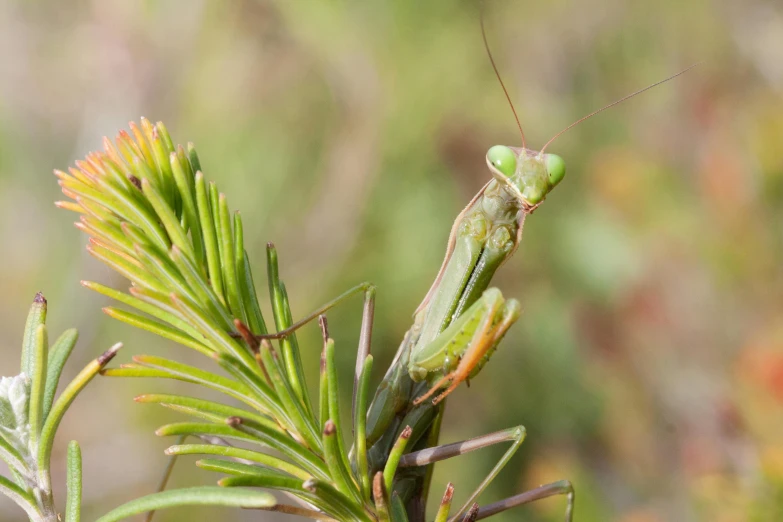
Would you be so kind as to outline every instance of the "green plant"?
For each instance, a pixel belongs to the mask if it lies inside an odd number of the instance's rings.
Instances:
[[[259,486],[286,492],[314,507],[271,505],[262,507],[318,518],[373,520],[368,477],[353,471],[343,437],[349,431],[341,426],[332,340],[325,339],[318,414],[307,392],[295,334],[281,340],[277,349],[268,341],[257,342],[255,336],[267,333],[243,242],[243,226],[240,214],[230,212],[225,196],[204,179],[194,146],[175,148],[164,126],[142,120],[141,127],[131,124],[132,137],[123,131],[114,143],[105,140],[105,152],[91,154],[68,173],[57,172],[64,193],[73,200],[57,204],[81,213],[77,226],[90,235],[89,252],[133,282],[127,294],[90,281],[83,284],[136,310],[105,308],[107,314],[198,351],[228,373],[228,377],[163,358],[137,355],[130,364],[103,372],[107,375],[179,379],[204,386],[244,403],[245,409],[187,396],[151,394],[137,397],[136,401],[157,404],[194,416],[195,422],[169,424],[158,429],[158,435],[200,438],[199,443],[181,443],[167,449],[168,455],[201,454],[200,467],[228,475],[218,482],[229,496],[234,488]],[[277,253],[271,244],[268,249],[269,281],[275,327],[280,331],[293,324],[285,288],[278,275]],[[112,521],[131,512],[149,510],[149,499],[139,499],[103,518]],[[184,491],[171,491],[153,496],[189,503]],[[373,358],[366,358],[363,375],[368,377]],[[239,441],[249,447],[236,447],[227,441]],[[264,453],[270,447],[280,456]],[[364,398],[369,380],[364,377]],[[220,501],[220,489],[214,499]]]
[[[169,456],[200,455],[197,467],[223,474],[217,486],[162,491],[126,503],[100,518],[101,522],[118,520],[136,514],[186,504],[211,504],[270,510],[322,520],[393,521],[423,520],[433,462],[499,443],[511,442],[510,448],[455,515],[450,515],[453,486],[448,485],[435,522],[482,519],[514,506],[556,494],[568,495],[567,521],[572,516],[573,490],[567,481],[550,484],[480,509],[474,501],[524,441],[525,429],[518,427],[455,444],[436,447],[445,394],[480,370],[520,312],[518,303],[487,287],[496,268],[517,246],[507,228],[520,231],[524,217],[534,209],[504,175],[489,183],[457,219],[452,243],[443,269],[418,312],[397,356],[369,406],[372,359],[370,351],[375,288],[365,282],[294,323],[274,246],[267,247],[267,277],[275,332],[267,331],[244,242],[241,214],[230,212],[225,195],[205,179],[193,144],[175,147],[164,125],[142,119],[140,127],[131,123],[131,134],[122,131],[114,142],[104,139],[104,151],[92,153],[67,172],[55,171],[67,200],[56,204],[80,214],[77,226],[90,236],[88,252],[132,282],[126,293],[91,281],[82,284],[127,306],[104,308],[109,316],[183,345],[210,359],[218,373],[153,355],[135,355],[132,362],[103,371],[119,344],[91,363],[50,408],[59,373],[75,341],[75,332],[68,331],[47,354],[44,299],[35,300],[26,331],[21,375],[6,382],[8,443],[3,446],[18,485],[1,483],[34,520],[55,520],[48,468],[54,429],[75,395],[99,370],[106,376],[167,378],[188,382],[219,393],[242,407],[180,394],[146,394],[135,398],[140,403],[154,403],[192,417],[193,421],[168,424],[156,430],[159,436],[177,436],[179,441],[165,451]],[[334,343],[329,337],[325,311],[360,292],[366,299],[355,375],[352,426],[342,426]],[[318,400],[310,399],[295,330],[317,317],[324,334]],[[68,521],[79,521],[79,451],[74,442],[70,450]],[[486,215],[481,200],[504,197],[508,210]],[[278,503],[270,494],[253,488],[276,489],[299,502],[292,504]],[[464,269],[465,254],[478,266],[468,272],[470,281],[452,272]],[[493,233],[482,233],[476,221],[489,220]],[[443,387],[448,389],[431,401],[426,399]]]
[[[33,301],[24,330],[21,363],[21,373],[15,376],[0,378],[0,458],[8,465],[12,479],[0,476],[0,491],[25,510],[32,522],[55,522],[59,520],[53,497],[50,464],[52,449],[56,432],[65,413],[78,394],[113,357],[122,345],[118,343],[90,363],[56,396],[61,373],[76,343],[78,335],[75,329],[66,330],[50,347],[46,328],[47,302],[40,292]],[[64,518],[66,522],[79,521],[81,498],[81,452],[77,441],[71,441],[68,447],[67,498]]]

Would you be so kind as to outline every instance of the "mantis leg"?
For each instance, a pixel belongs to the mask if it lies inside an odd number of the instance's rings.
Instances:
[[[275,340],[284,338],[315,319],[327,311],[353,296],[360,293],[364,293],[365,297],[365,312],[369,311],[370,316],[374,308],[374,300],[376,288],[373,284],[366,282],[359,284],[323,305],[300,320],[289,327],[274,333],[259,335],[255,335],[256,339],[261,340],[265,339],[270,340]],[[362,333],[364,333],[364,324],[362,328]],[[373,303],[368,306],[368,302]]]
[[[472,506],[476,499],[505,466],[521,445],[525,438],[527,432],[523,426],[519,426],[464,441],[440,446],[411,453],[403,456],[399,464],[400,468],[427,465],[500,443],[507,442],[513,443],[481,483],[471,494],[465,503],[454,516],[450,517],[449,522],[456,522],[463,513]],[[558,494],[566,494],[568,499],[565,522],[571,522],[572,518],[574,501],[574,490],[569,481],[561,481],[531,490],[490,505],[480,509],[476,520],[486,518],[492,515],[519,505]]]
[[[353,399],[352,407],[355,416],[356,399],[358,382],[365,360],[370,353],[374,314],[376,288],[372,283],[364,282],[354,287],[323,305],[286,329],[274,333],[254,336],[256,342],[273,339],[281,339],[286,337],[323,314],[327,311],[353,296],[360,293],[364,293],[364,301],[362,319],[354,378]],[[239,328],[244,337],[247,335]]]
[[[565,522],[572,522],[575,494],[572,484],[567,480],[562,480],[554,483],[543,485],[539,487],[480,508],[476,520],[484,519],[517,506],[556,495],[566,495],[567,499],[567,505],[565,515]]]
[[[426,449],[405,455],[400,462],[399,467],[423,466],[464,454],[500,443],[511,442],[511,446],[485,478],[473,492],[462,507],[450,520],[456,520],[473,504],[475,500],[498,474],[520,447],[526,435],[526,430],[522,425],[464,441]]]

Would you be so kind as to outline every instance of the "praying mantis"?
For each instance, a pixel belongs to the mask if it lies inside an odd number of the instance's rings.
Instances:
[[[522,140],[522,147],[494,146],[487,151],[486,162],[491,177],[455,219],[448,241],[444,260],[432,286],[415,312],[413,324],[404,337],[392,364],[383,379],[367,412],[366,441],[368,462],[354,460],[355,465],[366,464],[373,473],[383,468],[399,448],[399,442],[404,436],[409,453],[397,456],[400,474],[390,485],[406,506],[405,520],[416,522],[423,520],[432,463],[496,444],[510,442],[511,446],[457,512],[450,515],[451,495],[448,489],[435,520],[439,522],[456,522],[467,513],[465,520],[479,520],[518,505],[554,495],[566,495],[565,521],[572,521],[574,505],[574,489],[569,481],[554,482],[485,507],[476,507],[475,500],[510,460],[525,439],[525,429],[521,426],[457,443],[437,446],[444,399],[463,382],[475,377],[487,362],[510,327],[520,317],[521,307],[517,300],[504,298],[499,290],[489,286],[495,271],[516,252],[520,244],[524,223],[565,176],[565,162],[561,157],[544,151],[556,138],[583,121],[634,96],[685,73],[695,65],[624,97],[576,121],[555,135],[538,151],[528,149],[521,124],[488,46],[482,19],[482,34],[491,64],[514,114]],[[375,286],[364,282],[336,298],[288,328],[275,333],[256,336],[259,340],[283,338],[353,295],[365,294],[354,387],[354,411],[356,407],[357,383],[371,344],[374,310]],[[427,471],[407,473],[421,467]]]

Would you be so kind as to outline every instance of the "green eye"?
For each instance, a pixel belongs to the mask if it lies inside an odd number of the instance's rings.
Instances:
[[[550,188],[556,186],[563,178],[565,174],[565,165],[564,161],[561,157],[554,154],[546,154],[546,167],[549,179]]]
[[[490,163],[499,171],[508,177],[512,176],[515,172],[517,159],[515,154],[509,147],[498,145],[490,148],[487,154],[487,157]]]

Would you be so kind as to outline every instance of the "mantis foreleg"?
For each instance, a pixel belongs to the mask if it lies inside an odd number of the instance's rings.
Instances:
[[[466,381],[477,374],[494,351],[502,338],[520,314],[520,303],[514,299],[504,300],[499,290],[490,287],[471,307],[430,343],[417,351],[410,361],[409,372],[416,381],[426,379],[431,382],[441,373],[441,378],[437,380],[426,393],[413,401],[413,405],[418,405],[445,387],[445,391],[435,397],[432,404],[436,405],[452,392],[461,382]]]

